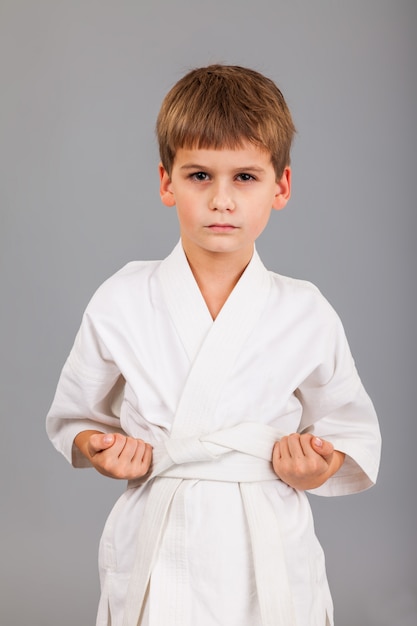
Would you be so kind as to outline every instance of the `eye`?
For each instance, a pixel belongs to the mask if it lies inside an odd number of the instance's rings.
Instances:
[[[254,180],[256,180],[254,176],[250,174],[243,172],[236,176],[236,179],[241,182],[248,182]]]
[[[208,180],[209,179],[209,175],[205,172],[203,171],[199,171],[190,174],[190,179],[193,180],[200,182],[204,182]]]

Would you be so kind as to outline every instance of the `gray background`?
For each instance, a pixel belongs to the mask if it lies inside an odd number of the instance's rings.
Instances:
[[[314,281],[341,314],[361,376],[379,412],[385,446],[378,486],[365,494],[335,499],[312,498],[317,530],[326,551],[338,626],[415,626],[417,618],[415,412],[416,365],[415,300],[416,79],[417,3],[413,0],[303,0],[212,0],[208,3],[189,0],[0,0],[1,349],[1,479],[0,626],[93,626],[98,597],[97,546],[106,515],[123,486],[88,470],[74,470],[53,450],[44,433],[44,418],[52,399],[59,372],[70,348],[84,308],[96,286],[128,260],[165,257],[178,238],[175,212],[160,205],[154,125],[161,99],[173,83],[189,68],[215,61],[247,65],[266,73],[280,85],[292,109],[298,133],[293,153],[293,198],[285,211],[275,214],[257,246],[270,269]]]

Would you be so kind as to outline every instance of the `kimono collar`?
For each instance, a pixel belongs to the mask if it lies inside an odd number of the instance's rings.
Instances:
[[[207,335],[214,325],[228,325],[244,319],[253,312],[253,308],[262,308],[269,293],[271,282],[270,272],[266,269],[255,248],[251,259],[214,322],[211,316],[191,269],[180,240],[173,251],[161,264],[158,271],[169,313],[191,361],[193,360]]]

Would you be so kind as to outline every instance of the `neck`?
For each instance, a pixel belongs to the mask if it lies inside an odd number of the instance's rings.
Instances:
[[[184,247],[184,251],[193,274],[205,301],[212,318],[215,319],[237,283],[251,259],[253,254],[253,249],[244,251],[238,254],[234,253],[227,254],[215,253],[200,250],[198,254],[193,254],[193,251]]]

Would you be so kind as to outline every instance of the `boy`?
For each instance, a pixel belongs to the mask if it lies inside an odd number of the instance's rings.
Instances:
[[[181,241],[163,262],[132,262],[103,284],[89,303],[73,348],[63,370],[46,426],[53,443],[76,467],[93,466],[104,475],[129,481],[128,487],[111,512],[100,543],[101,596],[97,626],[323,626],[333,624],[332,604],[327,584],[322,550],[315,536],[306,489],[326,496],[354,493],[374,484],[379,464],[380,438],[375,412],[356,371],[339,318],[313,285],[266,271],[253,244],[267,224],[272,209],[281,210],[288,202],[291,191],[290,148],[295,128],[283,96],[273,82],[255,71],[235,66],[216,65],[191,71],[166,95],[156,124],[160,148],[160,194],[164,205],[177,208]]]

